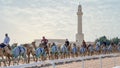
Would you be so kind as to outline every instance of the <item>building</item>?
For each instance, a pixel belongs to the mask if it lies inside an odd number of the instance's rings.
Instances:
[[[82,17],[83,13],[82,10],[82,6],[80,5],[78,5],[77,18],[78,16],[78,22],[77,26],[78,24],[77,28],[76,41],[77,45],[81,45],[83,40],[84,40],[84,34],[82,32]],[[65,43],[65,39],[48,39],[49,41],[49,43],[55,42],[57,44],[64,44]],[[35,41],[37,45],[39,45],[41,41],[41,39],[36,39]],[[74,40],[74,42],[75,42],[75,41]],[[72,41],[72,43],[73,43],[73,42]]]
[[[82,18],[83,12],[82,11],[82,7],[79,3],[77,14],[78,18],[78,24],[76,25],[78,25],[77,29],[76,40],[77,45],[81,45],[83,40],[84,40],[84,34],[82,32]]]
[[[57,44],[61,45],[65,43],[65,39],[48,39],[48,43],[53,43],[53,42]],[[41,43],[41,39],[36,39],[35,41],[37,46]]]

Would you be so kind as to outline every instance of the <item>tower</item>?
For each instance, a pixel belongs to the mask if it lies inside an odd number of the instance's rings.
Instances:
[[[78,23],[77,26],[78,24],[77,28],[76,41],[77,44],[80,45],[81,45],[83,40],[84,40],[84,34],[82,32],[82,17],[83,13],[82,10],[82,6],[80,4],[78,7],[77,15],[78,19]]]

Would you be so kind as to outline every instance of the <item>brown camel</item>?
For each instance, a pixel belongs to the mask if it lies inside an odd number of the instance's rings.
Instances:
[[[27,63],[30,63],[30,55],[34,56],[33,57],[34,62],[35,60],[35,48],[36,50],[35,42],[30,43],[32,44],[23,44],[23,45],[27,50]]]
[[[1,62],[5,63],[4,64],[4,66],[6,66],[6,62],[4,58],[4,55],[3,50],[4,49],[0,48],[0,58],[1,56],[2,60],[0,60],[0,65],[1,67]]]

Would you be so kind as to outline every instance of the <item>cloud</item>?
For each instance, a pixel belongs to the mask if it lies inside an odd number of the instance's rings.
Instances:
[[[1,14],[5,17],[2,19],[7,21],[5,22],[8,22],[16,27],[14,28],[18,28],[15,30],[20,32],[18,32],[19,33],[18,35],[24,35],[28,37],[28,36],[34,36],[36,35],[38,37],[44,35],[48,36],[50,38],[61,38],[59,37],[63,38],[65,34],[66,36],[68,35],[64,33],[68,31],[68,30],[71,31],[67,28],[70,28],[70,24],[72,23],[69,23],[73,21],[71,20],[72,18],[73,17],[69,16],[69,11],[71,10],[70,8],[60,7],[53,8],[51,7],[52,8],[48,7],[42,7],[36,8],[28,7],[24,8],[11,6],[5,6],[3,10],[2,8]],[[23,38],[25,36],[19,36]],[[22,39],[20,38],[18,37],[18,39]],[[36,36],[35,38],[37,39]],[[30,37],[32,38],[34,37]],[[16,33],[17,34],[17,31]]]
[[[67,38],[73,41],[75,40],[75,35],[77,32],[77,16],[76,14],[79,1],[73,0],[28,0],[11,0],[7,1],[1,0],[0,5],[0,10],[1,8],[0,15],[0,24],[3,24],[4,24],[3,26],[1,25],[1,27],[2,29],[0,29],[1,32],[4,33],[8,31],[11,33],[13,39],[15,39],[11,42],[24,42],[33,41],[34,39],[38,39],[42,37],[43,35],[48,37],[49,38]],[[120,21],[119,18],[120,17],[119,12],[120,10],[118,9],[120,5],[119,6],[119,1],[115,0],[114,1],[110,0],[103,1],[95,0],[85,0],[80,2],[82,4],[83,12],[83,31],[85,35],[85,39],[88,41],[94,41],[96,37],[97,34],[97,38],[98,37],[105,34],[105,35],[109,35],[110,32],[112,36],[114,35],[120,34],[115,30],[118,29],[119,29],[118,23]],[[115,32],[116,33],[111,33],[112,31],[113,29]],[[114,26],[114,27],[111,31],[110,29]],[[7,30],[6,28],[7,25]],[[0,38],[2,35],[1,33],[1,35]],[[116,25],[117,23],[118,25]],[[3,29],[5,30],[1,30]]]

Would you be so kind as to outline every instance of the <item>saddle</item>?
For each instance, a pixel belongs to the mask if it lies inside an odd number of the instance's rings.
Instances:
[[[0,48],[4,48],[6,45],[3,43],[1,43],[0,46]]]

